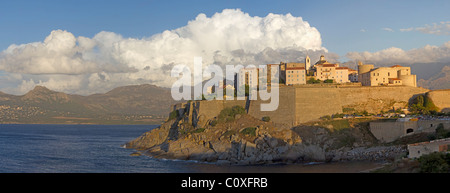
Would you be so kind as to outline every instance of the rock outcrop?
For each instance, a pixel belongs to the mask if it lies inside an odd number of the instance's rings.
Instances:
[[[218,122],[216,118],[205,120],[201,117],[196,118],[203,124],[193,124],[186,113],[177,118],[166,122],[159,127],[144,134],[138,138],[125,144],[127,148],[135,149],[144,154],[157,158],[206,161],[221,164],[247,164],[292,163],[316,161],[322,162],[336,161],[368,160],[372,161],[392,159],[404,153],[405,149],[401,147],[375,146],[376,139],[356,123],[350,128],[337,131],[322,126],[302,125],[291,128],[269,122],[264,122],[246,114],[237,114],[232,121]]]

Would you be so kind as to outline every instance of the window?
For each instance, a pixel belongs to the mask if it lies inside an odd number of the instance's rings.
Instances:
[[[388,72],[388,76],[390,76],[390,72]]]

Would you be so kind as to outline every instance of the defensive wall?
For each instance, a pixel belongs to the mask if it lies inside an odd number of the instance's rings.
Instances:
[[[443,112],[450,112],[450,89],[445,89],[443,90],[434,90],[427,93],[428,97],[430,97],[435,105]]]
[[[261,111],[261,103],[268,103],[271,101],[253,100],[228,100],[196,101],[177,104],[172,108],[179,111],[179,114],[188,113],[188,119],[195,123],[200,119],[210,119],[216,117],[223,108],[230,107],[237,105],[247,108],[248,114],[260,119],[265,116],[269,116],[274,123],[283,124],[290,126],[298,125],[298,124],[317,120],[323,116],[339,113],[343,113],[343,108],[352,108],[356,111],[360,111],[364,110],[370,113],[378,113],[382,110],[387,110],[400,107],[403,108],[407,107],[409,100],[415,96],[428,92],[429,90],[420,87],[398,86],[380,86],[372,87],[350,86],[341,86],[332,85],[328,86],[287,86],[279,88],[279,105],[277,110],[273,111]],[[443,99],[440,95],[436,95],[440,103]],[[444,101],[441,103],[446,103],[449,101]]]

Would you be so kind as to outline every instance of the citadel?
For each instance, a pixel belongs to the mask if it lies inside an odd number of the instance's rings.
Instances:
[[[240,69],[239,73],[235,79],[235,88],[243,85],[247,85],[250,87],[256,87],[263,82],[260,81],[266,79],[269,86],[270,84],[274,77],[274,76],[269,69],[274,69],[278,72],[280,76],[279,78],[281,85],[302,85],[310,83],[318,83],[322,82],[327,83],[358,83],[364,86],[407,86],[416,87],[416,75],[411,74],[411,68],[398,65],[396,65],[389,67],[382,67],[374,68],[374,64],[363,64],[362,62],[358,62],[358,71],[347,67],[340,66],[338,63],[329,63],[322,54],[319,61],[312,65],[309,56],[306,56],[304,63],[281,62],[278,64],[267,64],[267,67],[263,69],[253,68],[246,68]]]

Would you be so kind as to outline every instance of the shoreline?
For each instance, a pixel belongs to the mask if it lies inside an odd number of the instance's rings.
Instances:
[[[257,173],[264,173],[268,172],[275,173],[300,173],[322,173],[370,173],[384,167],[392,162],[386,161],[370,161],[364,160],[344,161],[316,162],[318,161],[298,162],[294,163],[282,162],[278,162],[259,164],[234,164],[213,162],[194,160],[173,159],[160,157],[155,157],[145,153],[140,153],[139,157],[140,156],[146,156],[152,159],[165,162],[183,162],[187,163],[200,164],[206,167],[223,168],[224,172],[226,173],[233,169],[239,170],[238,172],[249,172],[247,170],[251,170],[250,172],[256,172],[251,169],[258,169]],[[277,171],[277,168],[284,168],[283,167],[290,168],[294,168],[300,171]],[[319,172],[316,170],[320,170]],[[240,170],[242,169],[245,171]]]

